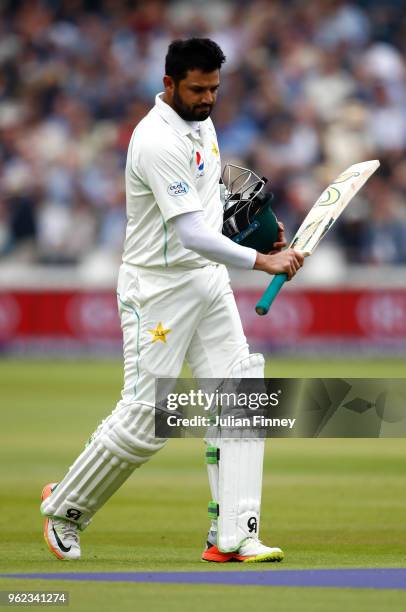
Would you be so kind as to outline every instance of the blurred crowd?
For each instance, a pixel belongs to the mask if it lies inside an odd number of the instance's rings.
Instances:
[[[95,255],[120,259],[125,228],[124,167],[127,147],[133,128],[152,105],[156,93],[161,91],[165,52],[171,39],[205,35],[217,41],[227,57],[214,118],[223,160],[247,165],[268,178],[275,195],[275,209],[291,235],[324,187],[351,163],[378,158],[382,166],[329,238],[348,263],[397,264],[406,263],[406,13],[403,1],[292,0],[170,1],[1,0],[0,5],[0,262],[12,260],[48,264],[81,264]]]

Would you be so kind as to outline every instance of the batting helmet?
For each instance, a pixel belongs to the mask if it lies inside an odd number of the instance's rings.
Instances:
[[[268,253],[273,249],[273,245],[278,237],[278,225],[276,217],[271,208],[270,204],[273,198],[273,194],[264,190],[267,181],[265,177],[261,178],[252,171],[248,169],[231,164],[227,164],[224,168],[222,175],[222,188],[224,195],[223,234],[242,246],[250,247],[262,253]]]

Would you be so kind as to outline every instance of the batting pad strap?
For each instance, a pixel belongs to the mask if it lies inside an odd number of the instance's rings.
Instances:
[[[219,493],[218,502],[219,506],[218,527],[218,549],[224,552],[236,551],[247,537],[258,537],[259,532],[264,444],[264,439],[248,438],[233,439],[229,438],[221,440],[220,445],[219,480]]]
[[[220,451],[218,447],[212,446],[208,446],[206,449],[206,463],[209,464],[218,464],[220,456]]]
[[[69,471],[51,495],[41,505],[42,514],[72,521],[82,529],[88,525],[92,517],[127,479],[134,470],[144,463],[165,444],[166,440],[154,437],[154,407],[133,404],[111,415],[105,422],[94,438],[71,467]]]
[[[217,519],[219,512],[219,505],[214,501],[210,501],[208,505],[208,513],[209,519],[213,521],[217,520]]]

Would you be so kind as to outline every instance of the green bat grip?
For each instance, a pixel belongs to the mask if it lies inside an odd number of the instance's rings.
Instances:
[[[275,275],[272,281],[268,286],[255,308],[258,315],[262,316],[267,314],[270,307],[283,285],[288,279],[287,274],[283,273]]]

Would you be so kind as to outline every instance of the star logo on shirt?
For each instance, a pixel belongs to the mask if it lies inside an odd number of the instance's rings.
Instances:
[[[213,140],[212,145],[212,150],[213,154],[217,157],[219,156],[219,150],[216,143]]]
[[[164,329],[161,322],[160,321],[155,329],[150,329],[147,331],[153,335],[151,342],[153,343],[159,341],[163,341],[161,342],[166,343],[166,338],[167,334],[171,333],[172,329]]]

